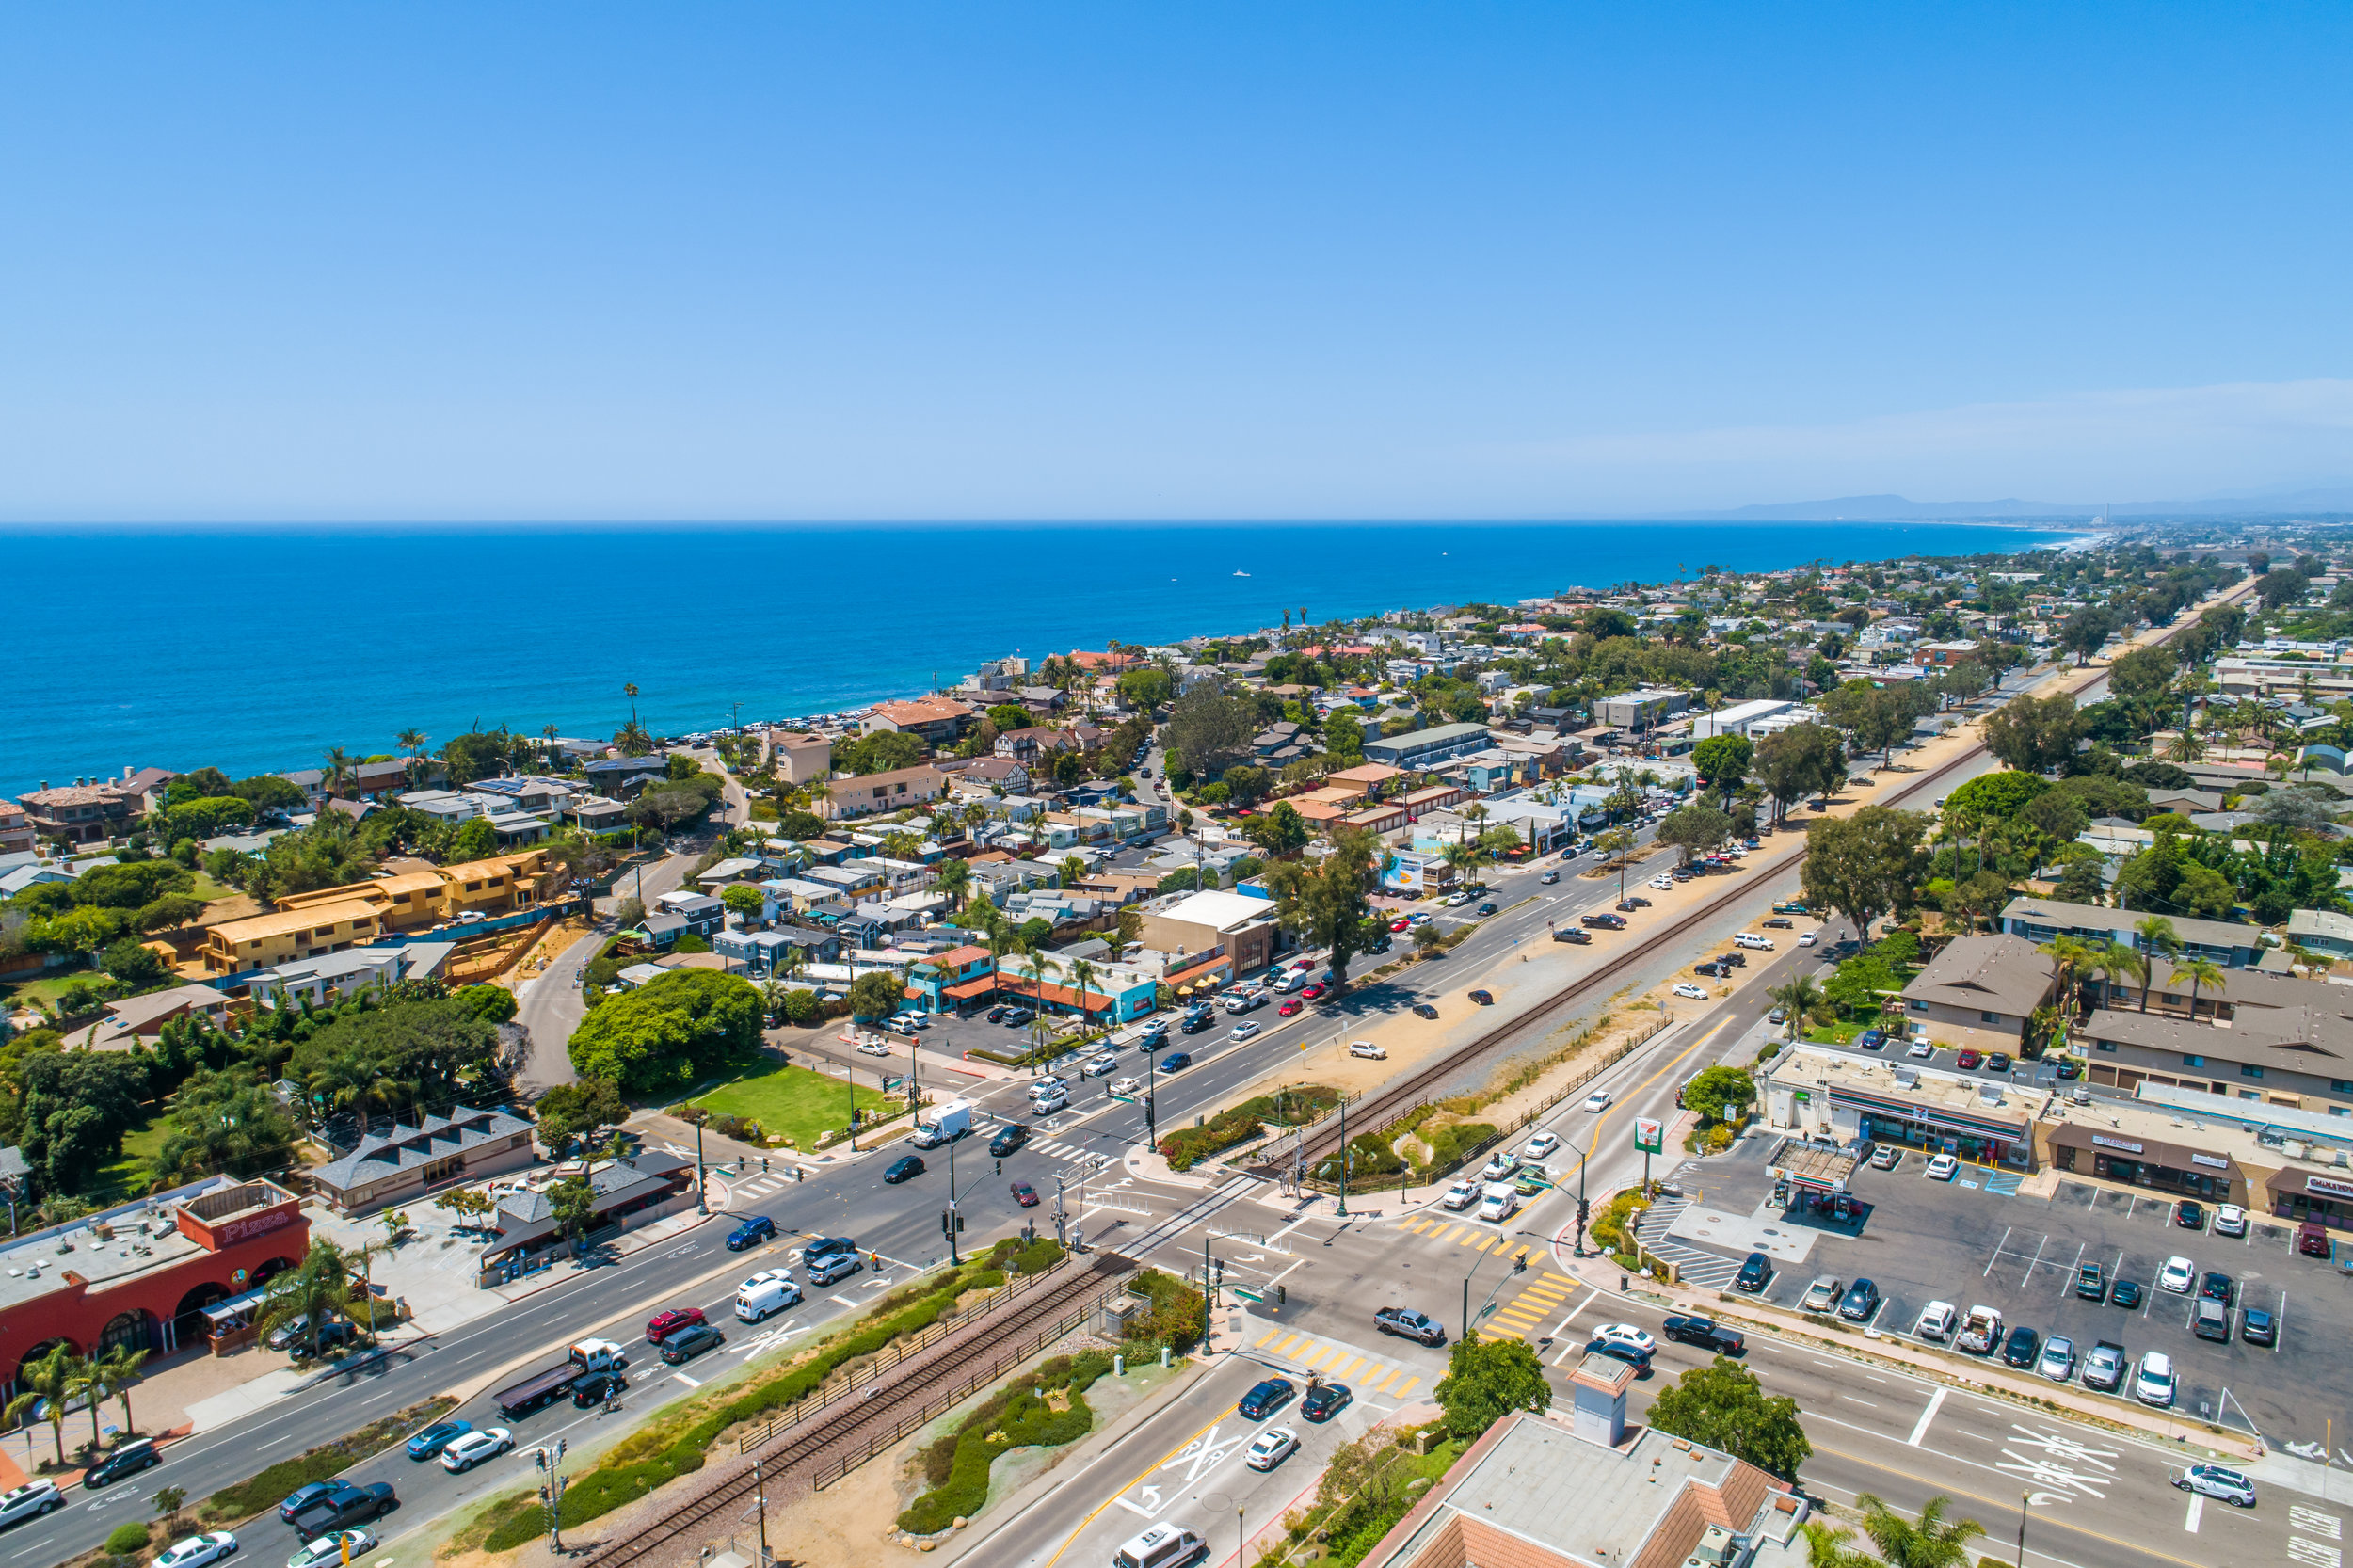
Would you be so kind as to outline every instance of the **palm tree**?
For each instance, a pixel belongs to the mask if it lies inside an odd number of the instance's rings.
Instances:
[[[90,1452],[95,1453],[101,1441],[100,1409],[106,1388],[95,1359],[76,1356],[70,1360],[67,1385],[67,1399],[80,1398],[85,1400],[91,1422]]]
[[[555,764],[556,750],[555,744],[559,734],[559,728],[553,724],[549,724],[543,728],[542,735],[547,744],[547,765],[552,768]]]
[[[1068,970],[1071,982],[1079,993],[1081,1022],[1086,1022],[1089,1017],[1087,1004],[1091,992],[1091,985],[1098,976],[1099,970],[1091,961],[1080,958],[1070,961]]]
[[[2174,960],[2172,978],[2176,983],[2185,975],[2191,981],[2190,1012],[2193,1018],[2199,991],[2201,986],[2209,986],[2217,994],[2225,990],[2226,971],[2201,955]]]
[[[9,1400],[5,1409],[6,1421],[18,1423],[26,1413],[38,1407],[52,1426],[58,1467],[65,1466],[62,1436],[65,1404],[76,1359],[70,1345],[60,1342],[38,1361],[27,1362],[19,1369],[18,1380],[28,1390]]]
[[[2066,996],[2071,979],[2090,961],[2092,951],[2087,944],[2072,936],[2060,934],[2037,950],[2054,959],[2058,968],[2058,993],[2062,998]]]
[[[1769,991],[1769,999],[1786,1010],[1786,1038],[1794,1039],[1801,1023],[1820,1000],[1822,994],[1812,974],[1799,973],[1783,985]]]
[[[130,1400],[130,1390],[139,1380],[139,1368],[149,1357],[151,1352],[117,1346],[104,1352],[96,1361],[97,1379],[107,1394],[120,1399],[122,1409],[124,1433],[128,1434],[136,1431]]]
[[[1863,1512],[1862,1530],[1890,1568],[1961,1568],[1972,1560],[1968,1543],[1984,1533],[1982,1525],[1963,1518],[1947,1523],[1945,1516],[1951,1500],[1943,1496],[1932,1497],[1923,1509],[1915,1524],[1875,1496],[1864,1493],[1856,1499]]]
[[[344,748],[337,746],[328,749],[324,756],[326,792],[330,797],[337,795],[352,776],[352,760]]]
[[[631,728],[634,729],[638,728],[638,721],[635,701],[640,690],[638,686],[632,682],[624,683],[624,691],[631,703]]]
[[[2126,944],[2110,940],[2105,948],[2095,949],[2089,966],[2090,971],[2101,975],[2107,988],[2112,989],[2118,981],[2129,981],[2140,975],[2144,958],[2137,949]]]
[[[315,1359],[326,1322],[331,1315],[348,1312],[352,1295],[347,1264],[340,1248],[328,1240],[314,1240],[300,1266],[276,1276],[264,1300],[259,1328],[265,1335],[286,1324],[302,1321],[308,1336],[312,1356]]]
[[[1032,948],[1026,952],[1021,967],[1022,971],[1032,983],[1035,998],[1035,1017],[1031,1025],[1033,1031],[1042,1032],[1046,1015],[1043,1000],[1043,984],[1048,974],[1060,972],[1060,965],[1047,957],[1042,949]]]
[[[2135,933],[2139,938],[2143,960],[2138,968],[2141,992],[2139,1011],[2146,1012],[2148,992],[2153,977],[2154,959],[2160,955],[2169,959],[2180,951],[2180,939],[2170,920],[2163,916],[2149,916],[2135,924]]]

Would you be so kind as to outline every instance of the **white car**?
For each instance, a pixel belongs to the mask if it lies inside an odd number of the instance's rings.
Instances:
[[[1957,1328],[1959,1320],[1959,1311],[1952,1304],[1938,1301],[1928,1304],[1916,1320],[1913,1332],[1918,1337],[1942,1343],[1949,1341]]]
[[[1261,1471],[1271,1470],[1299,1448],[1299,1439],[1295,1431],[1286,1428],[1271,1428],[1261,1432],[1246,1450],[1245,1463],[1251,1468]]]
[[[173,1544],[152,1560],[150,1568],[200,1568],[234,1554],[238,1549],[237,1538],[230,1531],[211,1531],[187,1538]]]
[[[1741,948],[1755,951],[1772,951],[1774,946],[1771,940],[1759,934],[1743,932],[1735,935],[1734,944]]]
[[[1913,1059],[1923,1060],[1933,1058],[1936,1048],[1930,1041],[1923,1039],[1912,1044],[1906,1055]]]
[[[1655,1354],[1657,1343],[1653,1336],[1635,1325],[1625,1323],[1607,1323],[1595,1328],[1590,1336],[1590,1342],[1619,1347],[1647,1356]]]
[[[1119,1064],[1116,1054],[1107,1051],[1089,1060],[1081,1068],[1082,1076],[1093,1077],[1101,1077],[1115,1071]]]
[[[2196,1279],[2195,1265],[2186,1257],[2177,1255],[2168,1257],[2161,1270],[2158,1282],[2163,1289],[2187,1295],[2193,1288]]]
[[[1800,936],[1798,939],[1798,945],[1801,947],[1811,947],[1816,945],[1818,934],[1813,931],[1808,931]]]
[[[1613,1101],[1612,1093],[1604,1089],[1591,1094],[1583,1103],[1582,1109],[1589,1113],[1597,1113],[1609,1108]]]
[[[1949,1154],[1939,1154],[1930,1159],[1924,1169],[1924,1175],[1930,1179],[1942,1181],[1951,1181],[1958,1173],[1959,1163],[1957,1158]]]
[[[2239,1206],[2224,1204],[2217,1207],[2212,1223],[2213,1231],[2218,1235],[2234,1238],[2245,1237],[2248,1226],[2248,1211]]]
[[[485,1461],[512,1448],[513,1439],[510,1432],[501,1427],[479,1430],[463,1434],[443,1449],[440,1460],[443,1468],[453,1474],[461,1473]]]
[[[894,1048],[887,1041],[872,1039],[861,1039],[856,1046],[857,1052],[871,1056],[887,1057],[894,1055]]]
[[[2169,1357],[2162,1352],[2151,1352],[2143,1356],[2135,1378],[2134,1394],[2143,1403],[2161,1408],[2171,1406],[2175,1397],[2175,1376]]]
[[[353,1560],[376,1547],[378,1542],[366,1528],[354,1528],[315,1539],[309,1543],[288,1560],[288,1568],[317,1568],[323,1564],[343,1562],[345,1544]]]
[[[1671,890],[1673,886],[1672,875],[1662,873],[1651,879],[1648,885],[1652,888],[1659,890]]]
[[[11,1525],[24,1518],[47,1513],[64,1505],[56,1482],[40,1479],[0,1494],[0,1525]]]
[[[1546,1131],[1532,1136],[1521,1150],[1522,1160],[1536,1160],[1547,1158],[1560,1147],[1561,1140],[1557,1134]]]
[[[1482,1168],[1481,1180],[1491,1183],[1502,1181],[1511,1177],[1517,1169],[1517,1160],[1512,1153],[1506,1150],[1498,1150]]]
[[[1385,1049],[1372,1042],[1361,1040],[1351,1042],[1348,1050],[1351,1057],[1379,1060],[1385,1060],[1386,1054]]]
[[[1692,1000],[1709,1000],[1709,993],[1704,988],[1694,983],[1680,982],[1672,986],[1672,992],[1675,997]]]
[[[1114,1095],[1130,1096],[1142,1093],[1144,1089],[1144,1083],[1133,1076],[1115,1080],[1109,1085],[1109,1092]]]
[[[1263,1032],[1262,1026],[1255,1021],[1245,1021],[1233,1027],[1229,1032],[1229,1039],[1235,1042],[1241,1042],[1254,1038]]]
[[[2256,1502],[2256,1493],[2251,1480],[2243,1474],[2218,1465],[2192,1464],[2171,1482],[2178,1488],[2218,1499],[2239,1508],[2253,1508]]]

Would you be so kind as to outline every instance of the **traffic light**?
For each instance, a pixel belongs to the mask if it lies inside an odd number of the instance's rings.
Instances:
[[[1590,1215],[1590,1205],[1588,1201],[1580,1199],[1578,1205],[1576,1222],[1579,1228],[1588,1226]]]
[[[1513,1272],[1516,1274],[1525,1272],[1527,1268],[1527,1258],[1525,1253],[1514,1257],[1513,1265]]]
[[[1278,1307],[1287,1304],[1287,1288],[1278,1283],[1275,1287],[1275,1291]]]
[[[941,1219],[943,1235],[951,1234],[952,1229],[952,1214],[951,1210],[943,1209]]]
[[[995,1171],[998,1176],[1001,1176],[1002,1172],[1002,1162],[1001,1158],[995,1160]]]

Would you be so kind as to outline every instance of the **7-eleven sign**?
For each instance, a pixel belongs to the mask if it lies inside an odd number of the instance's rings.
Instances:
[[[1660,1120],[1649,1118],[1636,1118],[1635,1123],[1635,1145],[1638,1150],[1649,1154],[1661,1153],[1663,1138],[1663,1125]]]

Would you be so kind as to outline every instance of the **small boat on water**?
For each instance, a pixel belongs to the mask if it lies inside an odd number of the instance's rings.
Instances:
[[[1252,575],[1246,571],[1237,570],[1232,575],[1239,578],[1246,578]]]

